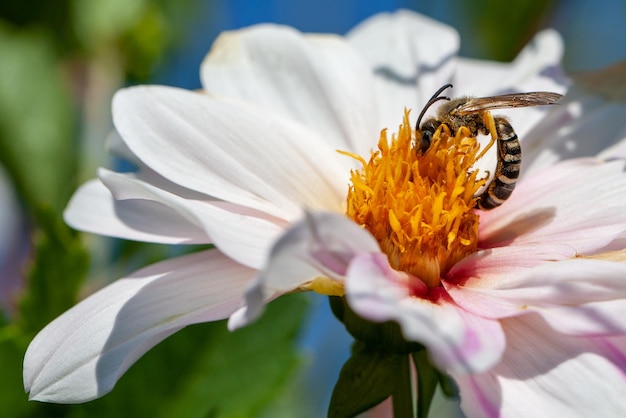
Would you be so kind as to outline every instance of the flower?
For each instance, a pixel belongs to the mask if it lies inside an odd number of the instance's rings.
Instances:
[[[375,17],[353,30],[345,39],[330,35],[304,35],[284,26],[264,25],[220,35],[202,66],[203,93],[158,86],[136,87],[119,91],[113,102],[114,124],[119,135],[110,147],[138,165],[135,173],[118,173],[100,168],[97,178],[78,189],[64,215],[71,226],[90,232],[149,242],[197,244],[212,243],[218,248],[163,261],[119,280],[92,295],[48,325],[32,342],[24,360],[24,381],[32,399],[55,402],[84,402],[110,392],[118,378],[148,349],[186,325],[230,317],[230,328],[243,326],[258,316],[267,301],[294,290],[313,290],[325,294],[345,294],[354,310],[373,320],[398,319],[407,337],[427,345],[437,366],[457,377],[467,414],[513,406],[506,382],[521,382],[511,365],[522,359],[510,342],[533,321],[540,322],[536,336],[564,341],[594,334],[599,347],[614,347],[606,329],[582,314],[589,303],[602,318],[620,308],[616,279],[622,264],[599,259],[597,254],[619,249],[618,240],[623,230],[613,192],[625,187],[620,162],[577,161],[555,165],[539,175],[523,179],[506,207],[481,215],[475,249],[454,257],[444,269],[441,288],[430,282],[418,293],[407,295],[407,284],[419,276],[391,268],[375,236],[345,216],[347,187],[352,174],[364,166],[344,152],[367,161],[382,127],[396,127],[406,108],[419,109],[436,89],[451,80],[461,93],[484,96],[513,91],[545,90],[563,92],[568,82],[557,71],[562,46],[555,32],[541,32],[512,64],[497,64],[457,58],[458,35],[444,25],[405,11]],[[510,114],[519,137],[534,136],[532,127],[544,117],[546,109],[526,108]],[[529,283],[553,297],[563,274],[567,278],[568,298],[525,299]],[[553,355],[529,372],[528,379],[573,359],[574,350],[559,363]],[[588,282],[580,263],[599,270],[598,288]],[[565,319],[570,310],[585,319],[578,329]],[[440,294],[427,300],[424,296],[437,286]],[[486,394],[485,387],[501,389]],[[610,332],[621,333],[617,325]]]

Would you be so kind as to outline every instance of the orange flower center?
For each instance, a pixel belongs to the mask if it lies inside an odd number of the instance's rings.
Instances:
[[[420,142],[409,122],[409,112],[406,111],[398,133],[388,140],[386,130],[381,132],[377,150],[373,152],[368,162],[357,156],[350,154],[362,163],[362,169],[353,171],[347,199],[347,215],[357,223],[366,228],[377,240],[383,252],[388,255],[390,264],[394,269],[407,272],[420,279],[430,288],[438,286],[442,276],[458,261],[477,250],[478,226],[479,217],[474,210],[477,190],[485,183],[485,179],[477,179],[477,170],[471,169],[478,157],[480,145],[467,128],[463,127],[453,137],[447,126],[442,124],[434,134],[430,147],[423,154],[417,151],[414,144]]]

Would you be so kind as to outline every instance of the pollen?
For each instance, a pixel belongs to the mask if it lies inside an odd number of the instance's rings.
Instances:
[[[477,171],[472,168],[477,158],[480,146],[467,128],[462,127],[453,135],[444,123],[435,132],[430,147],[424,152],[417,151],[415,145],[419,140],[409,121],[409,112],[405,111],[403,121],[397,133],[389,141],[386,130],[381,131],[377,149],[373,151],[369,161],[358,158],[363,168],[351,171],[351,179],[347,199],[347,215],[356,222],[366,228],[377,240],[381,248],[388,256],[390,264],[394,269],[407,272],[424,282],[430,289],[440,285],[442,276],[458,261],[477,250],[478,226],[479,217],[474,210],[477,192],[486,179],[477,179]]]

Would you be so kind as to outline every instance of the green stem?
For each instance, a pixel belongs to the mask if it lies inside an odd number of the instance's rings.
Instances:
[[[393,418],[414,418],[415,416],[413,410],[413,392],[411,380],[411,367],[408,354],[407,356],[403,356],[401,371],[398,377],[397,385],[392,395],[393,413]]]
[[[421,350],[412,354],[415,367],[417,371],[417,418],[424,418],[428,417],[428,412],[438,384],[439,383],[438,374],[431,364],[428,358],[428,354],[426,350]]]

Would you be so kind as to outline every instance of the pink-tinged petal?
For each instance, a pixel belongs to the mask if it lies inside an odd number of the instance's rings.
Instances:
[[[256,319],[261,313],[266,302],[284,293],[294,290],[317,277],[326,277],[341,282],[352,259],[361,253],[380,252],[378,244],[368,232],[343,215],[329,212],[307,212],[303,219],[293,224],[273,245],[266,264],[246,293],[246,306],[230,318],[229,328],[234,329],[245,325]]]
[[[546,262],[534,268],[511,267],[507,272],[505,267],[500,267],[481,266],[481,259],[477,258],[472,262],[476,268],[472,274],[472,266],[468,263],[460,269],[451,271],[451,282],[456,277],[466,277],[463,283],[456,285],[446,282],[445,286],[453,300],[464,309],[487,317],[498,318],[527,314],[534,311],[540,314],[560,332],[578,335],[613,335],[626,333],[626,325],[615,314],[626,310],[623,306],[626,298],[626,288],[623,281],[626,276],[626,264],[609,261],[577,258],[555,262]],[[506,267],[506,262],[503,258],[502,263]]]
[[[378,14],[362,23],[349,32],[347,36],[348,40],[365,58],[376,77],[377,104],[381,123],[380,127],[394,130],[401,122],[401,116],[405,108],[413,108],[413,117],[417,118],[421,108],[438,88],[451,81],[455,68],[456,56],[459,46],[459,37],[456,31],[450,27],[421,15],[405,10],[389,14],[385,13]]]
[[[244,288],[255,272],[236,263],[214,249],[165,261],[141,270],[102,289],[84,300],[46,326],[29,345],[24,361],[24,385],[31,399],[50,402],[69,403],[84,402],[101,396],[110,391],[123,373],[148,350],[169,335],[190,324],[225,319],[241,305]]]
[[[567,244],[580,254],[591,254],[606,246],[626,230],[626,218],[625,203],[623,197],[626,193],[626,178],[623,161],[604,162],[596,159],[578,159],[559,163],[520,181],[515,191],[503,206],[495,210],[481,213],[481,219],[479,235],[481,248],[490,248],[511,245],[523,247],[538,244]]]
[[[398,322],[407,340],[419,342],[427,347],[434,362],[441,370],[458,373],[472,373],[484,371],[498,362],[505,346],[504,336],[498,321],[484,318],[461,309],[453,303],[444,295],[434,302],[427,299],[413,296],[410,283],[411,279],[406,273],[393,270],[389,265],[386,255],[380,254],[362,254],[352,261],[346,279],[346,297],[352,309],[364,318],[379,322],[391,320]]]
[[[517,246],[513,245],[481,250],[465,258],[456,264],[446,275],[446,282],[456,283],[460,282],[464,283],[475,279],[485,282],[487,287],[492,283],[497,283],[502,276],[506,276],[514,270],[518,272],[524,270],[536,267],[546,263],[552,263],[556,261],[570,259],[577,255],[576,250],[567,244],[538,244],[524,246]]]
[[[227,202],[204,199],[186,199],[180,196],[135,178],[129,174],[121,174],[102,169],[99,173],[101,180],[112,192],[115,198],[123,202],[155,202],[169,208],[174,211],[182,218],[204,230],[214,244],[223,252],[235,260],[243,264],[257,269],[262,266],[272,243],[284,229],[286,222],[246,208],[241,208]]]
[[[235,103],[216,100],[206,95],[174,88],[155,86],[123,89],[114,96],[113,115],[116,128],[132,152],[149,167],[163,177],[188,189],[287,219],[299,216],[303,207],[340,210],[345,196],[345,185],[348,180],[351,159],[340,155],[311,131],[292,121],[275,117],[261,109]]]
[[[561,305],[563,306],[550,306],[549,309],[542,309],[538,311],[546,322],[557,332],[569,335],[586,337],[593,336],[617,336],[626,334],[626,321],[623,320],[626,316],[626,303],[625,298],[612,300],[586,303],[573,306]]]
[[[504,321],[503,326],[506,334],[507,348],[500,363],[487,372],[476,375],[453,375],[460,389],[462,410],[469,417],[501,417],[505,418],[520,417],[617,417],[626,415],[626,405],[623,395],[626,391],[626,338],[578,338],[559,335],[533,314]]]
[[[320,139],[325,141],[333,149],[342,149],[367,155],[371,146],[367,141],[377,137],[380,128],[376,118],[373,78],[369,68],[360,55],[355,51],[339,36],[327,35],[304,35],[289,27],[273,25],[261,25],[233,32],[221,33],[201,66],[201,77],[204,89],[213,95],[241,99],[302,123],[321,134]]]
[[[180,244],[209,243],[210,239],[204,229],[190,222],[182,217],[173,209],[159,202],[144,200],[138,200],[116,201],[109,190],[98,180],[93,180],[84,184],[76,191],[64,212],[64,219],[67,224],[76,229],[102,235],[146,242],[153,242],[171,244]]]

